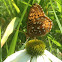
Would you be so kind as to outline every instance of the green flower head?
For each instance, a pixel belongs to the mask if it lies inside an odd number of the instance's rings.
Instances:
[[[44,42],[40,41],[42,40],[35,39],[33,40],[31,40],[27,42],[26,47],[27,53],[28,53],[33,56],[42,55],[43,54],[45,49],[45,45]]]

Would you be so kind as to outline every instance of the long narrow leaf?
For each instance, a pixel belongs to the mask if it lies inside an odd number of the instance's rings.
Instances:
[[[15,3],[14,0],[12,0],[12,3],[18,14],[19,12],[20,14],[20,10]]]
[[[5,0],[3,0],[5,7],[6,7],[9,14],[10,16],[11,14],[11,13]]]
[[[55,40],[55,39],[50,36],[47,37],[55,44],[60,47],[61,47],[61,44]]]
[[[59,10],[57,11],[61,12],[61,6],[57,1],[57,3]]]
[[[22,3],[27,5],[28,3],[23,1],[19,1]],[[29,6],[33,6],[31,5],[29,4]]]
[[[58,25],[61,32],[62,34],[62,27],[58,18],[55,11],[51,0],[50,1],[51,5],[55,16],[56,17],[56,21]]]
[[[7,27],[5,32],[1,40],[1,48],[7,40],[9,36],[13,31],[16,27],[18,23],[20,20],[19,18],[14,17]]]
[[[8,56],[14,52],[15,48],[18,35],[18,30],[16,31],[11,43],[9,51],[7,55]]]
[[[13,14],[14,14],[14,11],[12,7],[11,0],[8,0],[8,2],[10,6],[10,8]]]
[[[25,8],[25,9],[22,14],[21,19],[18,26],[14,36],[11,43],[10,48],[8,54],[8,56],[12,54],[13,53],[14,53],[17,40],[17,39],[19,28],[22,23],[21,23],[25,14],[26,11],[28,7],[28,5],[30,2],[30,0],[29,1],[26,7]]]

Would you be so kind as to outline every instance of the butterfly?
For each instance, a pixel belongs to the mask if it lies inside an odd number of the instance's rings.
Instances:
[[[35,5],[34,3],[30,9],[28,17],[27,28],[27,34],[28,36],[33,38],[34,37],[46,35],[47,33],[51,31],[52,27],[52,22],[50,18],[49,20],[49,16],[48,18],[43,11],[42,7],[38,4],[36,2]]]

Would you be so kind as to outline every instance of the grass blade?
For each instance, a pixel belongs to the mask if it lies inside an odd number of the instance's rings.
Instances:
[[[11,43],[10,48],[7,55],[8,56],[13,53],[14,53],[15,48],[17,39],[18,34],[18,30],[16,30],[16,31]]]
[[[61,6],[57,1],[57,3],[59,10],[57,11],[61,12]]]
[[[62,27],[58,18],[55,12],[53,5],[51,0],[50,1],[51,5],[55,16],[56,20],[56,21],[58,24],[59,28],[62,34]]]
[[[15,3],[14,0],[12,0],[12,3],[18,14],[19,12],[20,14],[20,10]]]
[[[8,10],[8,6],[6,2],[4,1],[6,0],[3,0],[4,5],[5,3],[5,7],[6,7],[9,14],[10,16],[11,14],[11,13],[9,9]]]
[[[47,37],[55,44],[60,47],[61,47],[61,44],[54,39],[53,37],[49,36]]]

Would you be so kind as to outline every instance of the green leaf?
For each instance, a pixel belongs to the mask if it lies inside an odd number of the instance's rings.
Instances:
[[[7,27],[5,32],[2,38],[1,43],[1,48],[7,40],[10,34],[11,34],[18,24],[18,22],[21,20],[19,18],[15,17],[14,17]]]
[[[48,36],[49,39],[55,44],[60,47],[61,47],[61,44],[55,40],[52,36]]]
[[[39,4],[41,0],[37,0],[37,1]]]
[[[48,37],[49,44],[50,48],[50,53],[52,50],[52,44],[50,38]]]
[[[11,43],[9,51],[7,56],[12,55],[10,54],[14,53],[17,40],[19,28],[21,24],[22,26],[22,23],[21,23],[25,14],[26,11],[28,7],[28,5],[30,2],[30,0],[29,1],[26,7],[25,8],[25,9],[22,14],[21,18],[16,31]]]
[[[59,30],[55,30],[56,33],[61,33],[61,31]]]
[[[15,48],[17,40],[18,35],[18,31],[20,30],[16,30],[15,34],[12,40],[9,51],[8,52],[7,56],[12,55],[10,54],[14,53]]]
[[[61,6],[57,1],[57,3],[59,10],[57,11],[61,12]]]
[[[57,23],[62,34],[62,27],[60,22],[58,18],[54,9],[54,7],[51,0],[50,1],[50,3],[52,7],[56,20]]]
[[[20,9],[18,7],[15,3],[14,0],[12,0],[12,3],[18,14],[19,12],[20,14]]]
[[[10,9],[14,15],[14,11],[12,7],[12,6],[11,2],[12,4],[11,0],[7,0],[9,4],[10,8]]]
[[[26,5],[28,4],[31,8],[32,5],[27,3],[28,2],[20,1],[22,3]]]
[[[11,13],[9,9],[6,1],[4,0],[2,0],[10,16],[11,14]]]

